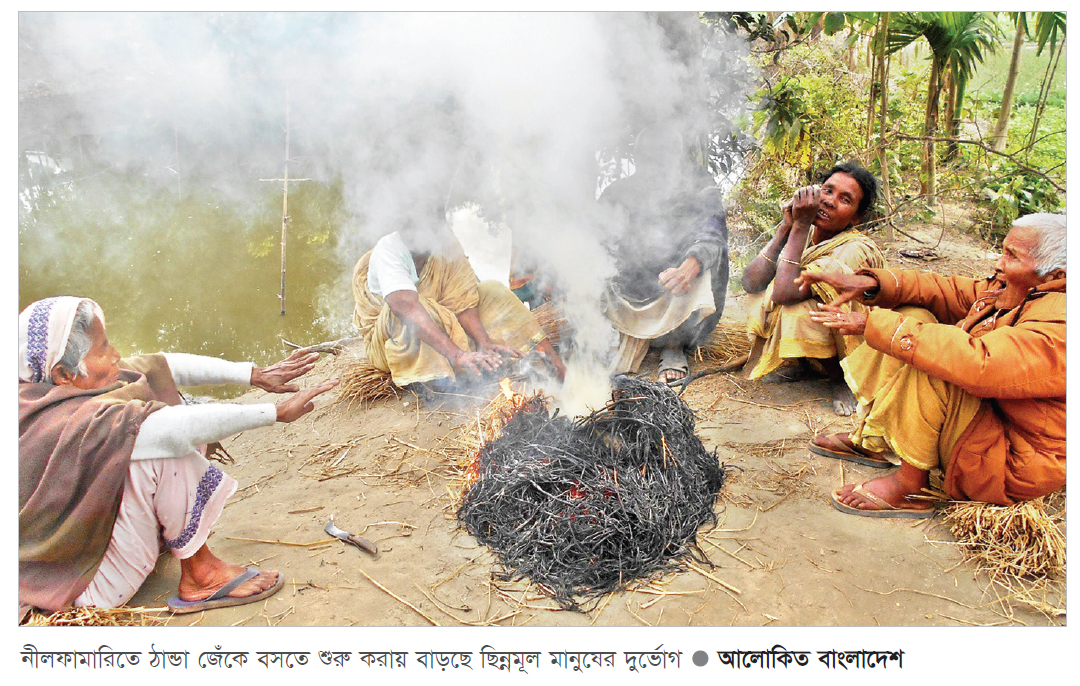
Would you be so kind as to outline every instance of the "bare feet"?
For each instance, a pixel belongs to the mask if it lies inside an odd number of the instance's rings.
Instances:
[[[832,404],[835,414],[839,416],[851,416],[858,408],[858,402],[845,380],[842,368],[838,358],[824,358],[817,361],[829,380],[831,385]]]
[[[837,502],[852,508],[862,510],[878,510],[889,509],[881,504],[874,502],[873,497],[896,509],[909,510],[931,510],[934,506],[908,500],[907,496],[919,494],[924,487],[928,485],[928,472],[920,470],[905,462],[899,469],[885,476],[870,480],[858,486],[849,484],[836,491],[834,495]],[[859,490],[868,495],[861,494]]]
[[[838,382],[835,381],[831,383],[832,389],[832,403],[835,414],[839,416],[851,416],[858,408],[858,402],[854,395],[847,385],[842,380]]]
[[[684,379],[688,374],[689,365],[687,357],[684,351],[681,347],[669,347],[662,349],[658,375],[658,380],[663,383],[670,384]]]
[[[225,563],[214,555],[204,544],[193,556],[181,560],[181,575],[178,592],[179,599],[186,601],[196,601],[206,599],[219,589],[245,571],[245,567]],[[274,586],[277,582],[280,575],[277,571],[267,570],[240,585],[229,593],[228,597],[246,597],[256,595]]]
[[[669,384],[675,382],[680,381],[686,377],[687,375],[685,371],[677,369],[666,369],[660,371],[659,378],[661,382]]]

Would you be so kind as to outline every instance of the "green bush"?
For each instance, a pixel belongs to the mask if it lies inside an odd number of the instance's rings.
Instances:
[[[751,244],[761,243],[780,217],[778,205],[789,198],[794,189],[811,181],[812,175],[840,160],[857,159],[880,177],[877,123],[866,141],[870,80],[867,73],[852,74],[843,58],[844,46],[838,39],[825,37],[804,42],[780,53],[765,53],[761,65],[765,84],[759,92],[754,124],[760,144],[747,161],[744,175],[732,193],[733,204],[740,206],[742,220],[752,231]],[[1066,125],[1065,63],[1062,59],[1040,120],[1035,145],[1027,150],[1039,91],[1049,54],[1037,57],[1032,49],[1025,53],[1004,157],[981,146],[961,142],[958,155],[950,156],[948,144],[938,144],[938,193],[944,199],[975,201],[978,215],[993,234],[1007,228],[1015,217],[1029,212],[1058,210],[1063,206],[1066,175],[1065,129]],[[923,136],[929,64],[917,51],[913,60],[893,58],[889,88],[888,118],[889,138],[885,151],[893,200],[901,206],[904,221],[934,221],[934,211],[919,203],[922,144],[917,138]],[[969,84],[959,139],[988,143],[1000,109],[1001,93],[1008,67],[1010,50],[1004,48],[989,56]],[[868,64],[863,54],[855,62],[865,73]],[[940,127],[946,122],[943,108]]]
[[[996,235],[1003,236],[1014,220],[1020,216],[1037,212],[1054,212],[1061,208],[1061,197],[1046,178],[1017,170],[1013,164],[1005,163],[998,169],[1004,174],[988,182],[984,190],[989,211],[989,221]]]

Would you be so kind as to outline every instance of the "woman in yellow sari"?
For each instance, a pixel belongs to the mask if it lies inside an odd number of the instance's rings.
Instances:
[[[746,367],[749,379],[794,380],[802,377],[798,371],[807,365],[825,373],[833,385],[833,408],[838,415],[848,416],[856,409],[857,402],[844,382],[839,361],[862,342],[860,337],[844,336],[812,321],[809,314],[821,304],[831,302],[836,295],[824,282],[802,287],[794,283],[803,271],[854,273],[860,269],[885,267],[884,256],[871,239],[854,229],[864,218],[876,199],[877,183],[872,174],[853,161],[834,167],[822,175],[820,185],[799,189],[784,207],[784,217],[773,237],[744,270],[743,287],[750,295],[748,329],[753,348]],[[787,361],[798,363],[794,371],[781,367]]]

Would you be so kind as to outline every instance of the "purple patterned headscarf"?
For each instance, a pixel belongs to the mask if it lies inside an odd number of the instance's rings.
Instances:
[[[104,316],[100,307],[92,299],[67,296],[60,296],[42,299],[31,304],[19,315],[19,381],[39,383],[52,383],[51,374],[53,368],[65,353],[78,306],[85,301],[92,303],[96,315],[104,322]]]

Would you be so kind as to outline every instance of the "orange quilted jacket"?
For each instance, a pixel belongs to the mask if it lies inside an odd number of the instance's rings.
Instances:
[[[1016,309],[998,311],[995,291],[1004,285],[992,279],[978,280],[905,270],[865,270],[879,280],[880,289],[869,315],[865,335],[867,344],[985,400],[948,459],[944,487],[951,498],[1007,505],[1054,492],[1066,484],[1066,279],[1055,280],[1034,288]],[[941,324],[926,324],[908,319],[888,308],[912,304],[931,310]]]

